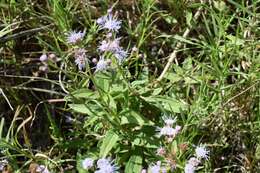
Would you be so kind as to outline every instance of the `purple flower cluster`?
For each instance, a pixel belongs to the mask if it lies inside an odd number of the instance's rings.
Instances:
[[[158,160],[156,164],[151,164],[153,165],[149,167],[150,172],[153,173],[167,173],[167,171],[166,167],[161,166],[161,162],[159,161]]]
[[[100,25],[101,29],[107,29],[109,31],[114,32],[118,32],[118,31],[121,27],[121,21],[117,20],[118,19],[111,14],[112,9],[108,14],[97,19],[97,24]]]
[[[40,60],[42,64],[39,68],[39,70],[45,73],[47,73],[49,69],[48,63],[47,63],[49,60],[55,63],[56,62],[60,60],[61,59],[57,58],[55,54],[52,53],[48,54],[44,53],[39,57],[39,61]]]
[[[117,20],[117,18],[116,17],[112,15],[112,9],[110,9],[109,11],[108,9],[108,14],[97,19],[97,24],[101,27],[99,28],[104,29],[108,31],[108,32],[106,35],[106,39],[102,41],[98,48],[99,51],[104,54],[108,52],[112,53],[119,63],[122,63],[125,58],[126,58],[128,54],[120,45],[120,38],[116,38],[116,34],[121,27],[121,21]],[[101,71],[99,70],[98,70],[96,71]]]
[[[5,166],[8,164],[8,161],[5,159],[1,160],[0,161],[0,171],[3,171]]]
[[[186,173],[194,173],[197,167],[201,162],[201,159],[205,159],[207,160],[209,156],[208,157],[209,151],[204,147],[206,146],[199,145],[201,146],[197,146],[195,150],[195,156],[197,157],[192,157],[190,158],[185,166],[184,171]]]
[[[175,122],[176,122],[176,118],[173,119],[168,117],[163,119],[165,120],[164,121],[165,125],[162,127],[157,127],[157,129],[159,133],[158,135],[159,137],[164,136],[166,137],[168,142],[171,142],[180,131],[181,130],[181,126],[177,125],[176,124],[175,128],[172,127]]]
[[[94,172],[97,173],[115,173],[118,169],[118,167],[112,163],[114,162],[109,159],[106,158],[102,158],[97,161],[97,168],[99,169]],[[87,158],[82,161],[82,167],[87,170],[88,170],[94,167],[94,160],[90,158]]]
[[[37,165],[36,172],[45,173],[50,173],[50,172],[46,166],[44,165],[39,165],[38,167]]]
[[[83,40],[84,36],[85,36],[85,32],[80,32],[82,31],[76,32],[77,31],[72,31],[68,34],[67,41],[69,44],[75,44]]]
[[[81,72],[86,66],[86,60],[87,62],[86,54],[86,50],[82,48],[76,48],[74,52],[75,62]]]
[[[83,48],[79,48],[77,47],[75,48],[73,53],[74,53],[75,62],[78,67],[78,68],[81,72],[84,68],[85,70],[87,60],[86,55],[86,50]],[[85,32],[80,32],[82,31],[76,32],[77,31],[72,31],[68,34],[67,39],[67,43],[75,45],[76,44],[81,42],[79,41],[82,41],[85,35]]]

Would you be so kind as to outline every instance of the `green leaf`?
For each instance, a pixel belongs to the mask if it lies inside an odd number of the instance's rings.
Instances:
[[[90,111],[93,109],[89,109],[86,104],[69,104],[69,107],[73,110],[79,113],[90,115],[95,115],[93,111]]]
[[[95,76],[95,84],[97,88],[102,90],[104,92],[108,92],[110,88],[110,84],[111,78],[112,76],[106,73],[104,73],[98,72],[100,73],[96,73]]]
[[[180,81],[184,79],[179,75],[175,73],[170,72],[172,73],[167,73],[165,76],[166,79],[170,80],[171,83],[175,83]]]
[[[160,109],[163,107],[166,110],[170,112],[179,113],[182,111],[180,110],[186,110],[187,108],[187,104],[184,103],[179,101],[174,98],[167,97],[161,96],[153,96],[151,97],[142,97],[145,101],[149,102],[149,103],[154,105]]]
[[[134,111],[130,110],[126,110],[121,112],[120,113],[121,118],[122,116],[121,121],[120,125],[121,123],[121,125],[128,124],[136,124],[140,126],[147,125],[153,125],[153,122],[150,121],[141,115]]]
[[[191,12],[187,12],[186,17],[186,22],[189,27],[191,27],[192,13]]]
[[[119,137],[116,133],[111,130],[109,131],[107,131],[107,132],[100,148],[100,154],[99,154],[102,158],[107,156],[107,155],[116,144],[119,139]]]
[[[95,92],[88,89],[82,88],[83,89],[79,89],[71,93],[72,96],[76,98],[82,98],[91,99],[89,98],[94,99],[98,97]]]
[[[188,40],[185,38],[181,36],[177,35],[175,35],[174,38],[175,39],[180,41],[186,43],[193,45],[197,45],[197,44],[189,40]]]
[[[126,173],[137,173],[141,172],[142,166],[142,157],[139,155],[132,155],[126,165],[125,172]]]

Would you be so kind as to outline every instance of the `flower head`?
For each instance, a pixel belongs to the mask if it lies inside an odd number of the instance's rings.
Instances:
[[[111,13],[107,14],[109,15],[103,16],[97,19],[97,24],[101,26],[102,29],[109,29],[107,30],[116,32],[121,28],[120,24],[121,26],[121,21],[117,20]]]
[[[141,172],[142,173],[147,173],[147,170],[146,169],[142,169]]]
[[[186,164],[184,170],[185,173],[194,173],[196,169],[196,167],[194,167],[194,166],[190,164]]]
[[[46,166],[42,165],[39,165],[38,167],[37,165],[36,172],[43,173],[50,173]]]
[[[3,160],[1,160],[0,163],[0,171],[4,171],[3,170],[8,163],[9,162],[5,159]]]
[[[42,54],[39,59],[40,59],[41,62],[44,62],[48,60],[48,58],[46,54]]]
[[[117,50],[117,52],[116,50],[114,54],[120,64],[127,56],[129,54],[124,50],[121,48]]]
[[[203,158],[207,160],[209,156],[208,157],[209,151],[204,147],[206,146],[199,145],[201,146],[197,146],[195,150],[195,153],[196,157],[200,159],[201,158]]]
[[[105,166],[110,165],[110,160],[105,158],[102,158],[98,160],[97,163],[97,167],[100,168],[107,167]]]
[[[68,36],[67,38],[67,42],[73,44],[74,44],[82,40],[85,34],[85,32],[80,32],[82,31],[77,32],[75,31],[71,31]]]
[[[95,173],[114,173],[118,168],[112,163],[114,162],[109,160],[111,159],[101,158],[103,159],[99,159],[97,162],[97,168],[98,166],[99,170],[95,171]]]
[[[105,40],[102,41],[100,46],[97,48],[102,52],[107,52],[105,51],[115,52],[120,49],[119,43],[120,39],[121,38],[115,38],[117,39],[107,41]]]
[[[152,165],[151,167],[150,165],[150,169],[151,173],[160,173],[161,167],[161,163],[159,160],[157,163]]]
[[[161,128],[158,128],[159,134],[159,136],[173,136],[175,133],[175,129],[169,126],[165,126]]]
[[[82,167],[87,170],[93,167],[94,160],[90,158],[87,158],[83,160],[82,163]]]
[[[79,70],[83,70],[85,68],[86,64],[86,50],[81,48],[75,50],[75,56],[74,54],[75,58],[75,62],[77,66],[78,65]]]
[[[107,61],[105,60],[103,59],[105,58],[101,58],[96,65],[96,72],[99,71],[103,71],[107,69],[108,65]]]
[[[172,126],[176,121],[176,116],[175,118],[167,117],[163,117],[164,123],[169,126]]]
[[[193,166],[196,167],[200,164],[200,160],[195,157],[191,157],[188,161],[188,165],[189,164]]]

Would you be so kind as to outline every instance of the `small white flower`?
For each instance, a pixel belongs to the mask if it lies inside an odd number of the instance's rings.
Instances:
[[[142,169],[141,172],[142,173],[147,173],[147,170],[146,169]]]
[[[106,20],[107,16],[103,16],[99,18],[98,18],[96,22],[97,22],[97,24],[101,26],[104,25],[104,24]]]
[[[101,26],[102,29],[109,29],[107,30],[112,31],[116,32],[120,29],[121,21],[119,21],[114,17],[113,17],[111,13],[105,16],[103,16],[97,19],[97,24]]]
[[[161,168],[161,164],[159,160],[157,163],[152,165],[151,167],[150,165],[150,169],[151,173],[160,173]]]
[[[42,54],[39,59],[40,59],[41,62],[44,62],[48,60],[48,58],[46,54]]]
[[[105,166],[110,165],[110,160],[105,158],[102,158],[98,160],[97,163],[97,167],[100,168],[107,167]]]
[[[46,166],[42,165],[39,165],[38,167],[37,165],[36,172],[43,173],[50,173]]]
[[[90,158],[87,158],[83,160],[82,163],[82,167],[87,170],[93,167],[94,160]]]
[[[161,173],[167,173],[167,171],[166,167],[162,167],[161,169]]]
[[[82,40],[85,34],[85,32],[80,32],[82,31],[77,32],[75,31],[71,31],[68,36],[67,38],[67,42],[73,44],[74,44]]]
[[[165,126],[161,128],[158,128],[159,132],[159,136],[173,136],[175,133],[175,129],[171,128],[173,127],[167,126]]]
[[[188,164],[192,165],[192,166],[196,167],[200,164],[200,160],[194,157],[192,157],[188,160]]]
[[[208,157],[209,151],[204,147],[206,146],[199,145],[201,146],[197,146],[195,150],[195,153],[196,157],[200,159],[201,158],[203,158],[207,160],[209,156]]]
[[[8,163],[9,162],[5,159],[3,160],[1,160],[0,163],[0,171],[4,171],[3,170]]]
[[[49,69],[48,66],[49,65],[42,65],[44,66],[40,66],[39,69],[41,71],[47,73]]]
[[[99,159],[97,162],[97,168],[98,166],[99,170],[95,171],[95,173],[113,173],[118,169],[114,164],[113,166],[113,161],[110,161],[110,159],[102,158],[103,159]]]
[[[119,49],[118,50],[114,52],[114,54],[117,59],[119,63],[123,62],[126,57],[127,57],[128,53],[124,50],[121,48]]]
[[[173,134],[174,138],[180,131],[181,130],[181,126],[177,125],[176,126],[174,129],[174,136]]]
[[[78,65],[79,70],[83,70],[85,68],[86,64],[86,50],[81,48],[75,50],[75,56],[74,54],[75,58],[75,62],[77,66]]]
[[[185,173],[194,173],[196,169],[196,167],[194,167],[194,166],[190,164],[186,164],[184,170]]]
[[[105,61],[102,57],[98,62],[96,66],[96,72],[99,71],[103,71],[107,69],[108,65],[107,61]]]
[[[169,126],[172,126],[176,121],[176,116],[175,118],[167,117],[163,117],[164,123]]]

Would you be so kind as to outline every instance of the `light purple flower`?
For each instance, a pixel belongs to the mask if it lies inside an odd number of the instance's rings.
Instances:
[[[166,167],[162,167],[161,169],[161,173],[167,173],[167,168]]]
[[[110,165],[110,159],[102,158],[98,160],[97,163],[97,167],[100,168],[107,167],[105,166]]]
[[[161,163],[159,160],[157,163],[151,166],[150,165],[150,169],[151,173],[160,173],[161,167]]]
[[[207,160],[209,156],[208,157],[209,152],[206,148],[205,146],[199,145],[201,146],[197,146],[195,150],[195,153],[196,157],[200,159],[201,158],[203,158]]]
[[[48,58],[46,54],[42,54],[39,59],[40,59],[41,62],[44,62],[48,60]]]
[[[124,61],[128,54],[126,51],[121,48],[117,50],[117,52],[116,50],[114,54],[118,61],[120,63]]]
[[[46,166],[42,165],[39,165],[38,167],[37,165],[36,172],[45,173],[50,173]]]
[[[192,157],[188,160],[188,164],[192,165],[192,166],[196,167],[200,164],[200,160],[194,157]]]
[[[107,69],[108,68],[108,64],[106,60],[103,59],[105,58],[101,58],[98,62],[96,66],[96,72],[99,71],[103,71]]]
[[[74,54],[75,58],[75,62],[77,66],[78,65],[79,70],[83,70],[85,68],[86,64],[86,50],[81,48],[75,50],[75,56]]]
[[[8,163],[9,162],[5,159],[3,160],[1,160],[0,163],[0,171],[4,171],[3,170]]]
[[[67,38],[67,42],[73,44],[74,44],[82,40],[85,34],[85,32],[80,32],[82,31],[77,32],[75,31],[71,31],[68,36]]]
[[[39,67],[39,70],[45,73],[47,73],[49,69],[48,66],[49,65],[43,65]]]
[[[82,167],[87,170],[93,167],[94,160],[90,158],[87,158],[83,160],[82,163]]]
[[[185,173],[194,173],[196,169],[196,167],[194,167],[194,166],[190,164],[186,164],[184,170]]]
[[[98,166],[99,170],[95,171],[95,173],[113,173],[119,168],[117,167],[112,163],[114,162],[109,160],[111,159],[102,158],[103,159],[99,159],[97,162],[97,168]]]
[[[163,117],[164,123],[169,126],[172,126],[176,121],[176,117],[174,118],[168,117],[164,116],[166,117]]]
[[[142,173],[147,173],[147,170],[146,169],[142,169],[141,172]]]
[[[165,126],[161,128],[158,128],[159,134],[159,136],[173,136],[175,133],[175,129],[169,126]]]
[[[121,21],[117,20],[111,13],[105,16],[103,16],[97,19],[97,24],[101,26],[102,29],[109,29],[107,30],[116,32],[121,28],[120,24],[121,26]]]
[[[97,22],[98,25],[103,26],[105,24],[107,17],[108,16],[103,16],[99,18],[98,18],[96,22]]]
[[[104,40],[102,41],[100,46],[98,48],[101,52],[112,51],[110,52],[115,52],[120,49],[119,42],[120,44],[119,40],[120,42],[120,38],[117,38],[113,40],[107,40],[109,41]]]

